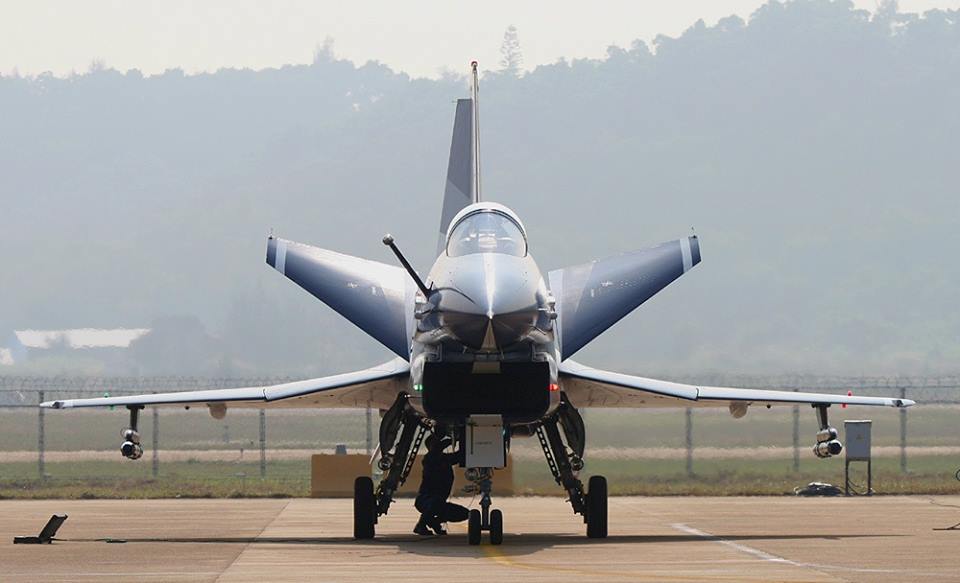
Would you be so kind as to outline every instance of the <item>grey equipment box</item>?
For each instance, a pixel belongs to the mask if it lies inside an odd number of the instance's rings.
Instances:
[[[869,496],[873,494],[872,481],[871,438],[872,420],[844,420],[844,436],[846,456],[845,463],[845,495],[850,496],[852,491],[849,468],[852,462],[867,462],[867,491],[860,493]]]
[[[500,415],[473,415],[468,417],[466,431],[466,444],[465,467],[490,468],[503,468],[506,464],[506,451],[505,436],[502,418]]]
[[[844,432],[846,452],[847,459],[851,461],[870,461],[871,457],[871,434],[872,420],[846,420],[844,423]]]

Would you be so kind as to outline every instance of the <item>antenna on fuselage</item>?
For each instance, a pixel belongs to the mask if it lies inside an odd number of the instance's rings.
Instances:
[[[479,91],[478,70],[478,61],[471,61],[472,75],[472,130],[473,142],[472,147],[473,151],[472,186],[474,203],[480,202],[481,198],[480,146],[479,127],[479,114],[478,95]]]

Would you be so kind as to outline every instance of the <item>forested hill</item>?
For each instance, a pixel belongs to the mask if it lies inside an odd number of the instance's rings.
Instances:
[[[704,262],[578,355],[582,362],[640,372],[784,372],[893,373],[952,372],[960,369],[960,107],[960,14],[950,11],[907,17],[888,3],[875,15],[853,9],[849,2],[805,1],[766,4],[747,21],[732,16],[709,28],[698,22],[681,36],[610,49],[606,59],[559,62],[519,76],[487,70],[480,86],[484,196],[515,208],[528,226],[532,251],[545,270],[688,235],[692,226],[701,238]],[[270,229],[284,237],[392,263],[379,238],[389,230],[423,272],[432,261],[455,99],[467,93],[466,77],[415,80],[379,64],[354,65],[322,50],[312,65],[188,75],[176,70],[152,77],[100,67],[69,77],[0,77],[0,174],[0,321],[10,328],[141,327],[193,322],[215,342],[201,369],[301,374],[342,370],[388,358],[388,352],[264,264],[265,239]]]

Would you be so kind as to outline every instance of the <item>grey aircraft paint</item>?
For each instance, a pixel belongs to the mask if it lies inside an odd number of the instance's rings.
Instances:
[[[286,240],[270,237],[267,247],[267,263],[376,339],[403,359],[409,358],[409,336],[406,314],[413,300],[413,282],[402,268]]]
[[[556,295],[562,360],[568,358],[604,331],[700,262],[699,240],[695,235],[684,239],[664,243],[651,248],[549,272],[550,290]]]
[[[436,252],[438,256],[443,252],[446,242],[446,234],[452,220],[461,210],[476,200],[472,175],[474,163],[473,156],[473,126],[472,99],[458,99],[457,103],[447,171],[447,178],[444,192],[439,230],[439,238]]]
[[[420,396],[425,365],[451,363],[453,372],[437,376],[470,383],[501,369],[518,372],[498,378],[507,386],[516,386],[523,378],[537,379],[535,398],[549,389],[550,412],[559,404],[562,391],[576,406],[643,407],[696,403],[707,406],[726,406],[736,403],[839,403],[908,407],[913,400],[692,386],[589,368],[566,359],[701,261],[699,240],[694,236],[606,259],[552,271],[545,280],[532,257],[521,221],[511,210],[494,202],[478,202],[479,168],[476,99],[460,99],[457,104],[440,225],[439,256],[430,271],[426,296],[420,292],[409,274],[400,267],[271,237],[267,245],[267,263],[396,353],[399,358],[372,369],[266,387],[50,401],[40,405],[55,408],[203,404],[249,407],[332,407],[372,405],[386,410],[400,393],[410,393],[409,404],[424,414]],[[478,249],[470,254],[448,256],[445,243],[453,225],[473,213],[508,216],[522,233],[522,254]],[[501,395],[507,407],[519,397],[515,393]],[[488,383],[480,393],[503,389]],[[498,247],[502,240],[488,237],[486,241]],[[459,387],[443,385],[438,389],[454,391]],[[473,95],[477,94],[475,64]],[[466,362],[466,376],[455,376],[463,369]]]

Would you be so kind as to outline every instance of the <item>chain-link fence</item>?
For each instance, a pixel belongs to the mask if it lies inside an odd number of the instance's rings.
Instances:
[[[163,464],[181,469],[197,462],[230,462],[208,479],[222,479],[245,485],[248,477],[287,479],[283,464],[296,465],[295,479],[306,484],[309,475],[304,462],[312,452],[334,451],[339,444],[354,452],[370,455],[375,447],[376,412],[367,410],[280,410],[232,409],[225,419],[212,419],[205,408],[149,408],[141,414],[140,428],[149,464],[137,464],[138,478],[164,477]],[[0,479],[55,478],[69,474],[92,479],[102,471],[97,464],[119,462],[119,431],[128,425],[126,408],[56,411],[37,408],[39,402],[59,399],[278,384],[295,380],[287,377],[221,378],[173,377],[56,377],[0,376],[0,468],[6,468]],[[692,477],[699,464],[727,451],[747,458],[756,455],[756,448],[765,446],[764,456],[783,456],[798,473],[807,444],[801,440],[816,432],[814,415],[797,406],[776,408],[752,423],[729,419],[725,410],[690,409],[675,411],[585,410],[588,430],[588,458],[670,456]],[[692,384],[909,398],[919,402],[914,409],[833,408],[831,423],[841,427],[843,418],[868,415],[876,419],[875,442],[887,457],[898,456],[900,473],[910,472],[909,455],[953,455],[960,450],[960,434],[954,421],[960,411],[960,376],[916,377],[869,377],[712,375],[678,379]],[[514,450],[520,458],[538,456],[534,443],[515,443]],[[70,469],[69,463],[85,462],[82,470]],[[27,463],[36,464],[35,471],[28,471]]]

